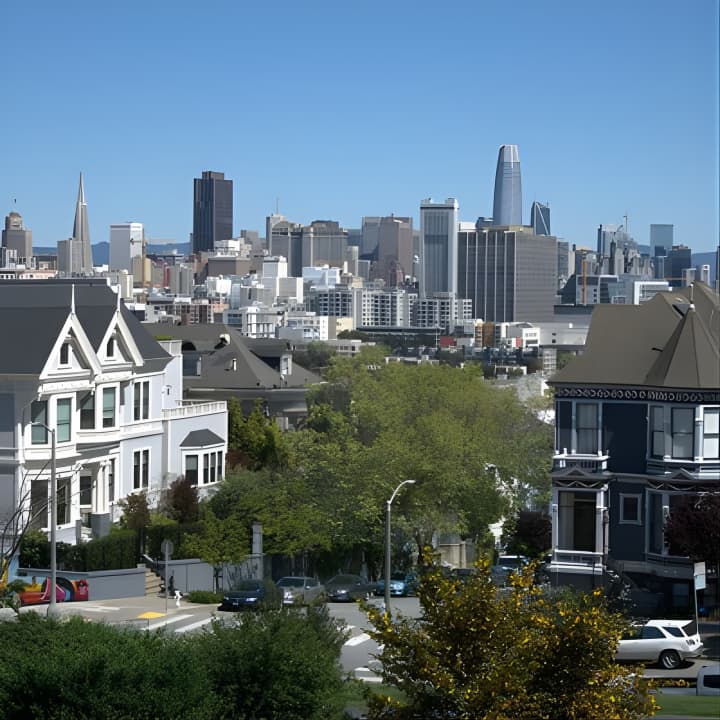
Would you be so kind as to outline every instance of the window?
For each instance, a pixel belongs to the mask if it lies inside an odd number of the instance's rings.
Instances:
[[[57,485],[56,504],[56,521],[59,526],[70,522],[70,478],[59,479]]]
[[[149,484],[149,450],[141,450],[133,452],[133,489],[137,490],[143,488],[147,488]]]
[[[103,428],[115,427],[115,406],[116,388],[103,388]]]
[[[711,408],[704,411],[703,452],[704,459],[716,459],[720,458],[720,408]]]
[[[641,524],[641,494],[620,494],[620,523],[629,524]]]
[[[95,412],[94,393],[88,393],[82,398],[80,405],[80,429],[95,429]]]
[[[31,507],[30,511],[31,517],[29,528],[39,530],[48,526],[48,484],[47,480],[33,480],[31,484]]]
[[[116,348],[115,339],[111,337],[107,342],[106,347],[106,354],[107,358],[115,358],[115,350]]]
[[[659,628],[652,626],[644,626],[642,632],[641,639],[664,639],[665,636]]]
[[[576,410],[577,446],[577,453],[582,454],[594,454],[598,452],[598,405],[593,403],[577,403]]]
[[[149,419],[149,381],[143,381],[134,383],[134,421]]]
[[[689,459],[693,457],[693,438],[694,410],[691,408],[672,408],[672,457],[678,459]]]
[[[661,406],[652,406],[650,409],[650,431],[651,435],[650,439],[651,457],[658,458],[664,457],[665,453],[664,413],[664,408]]]
[[[209,457],[206,453],[203,457],[203,483],[208,485],[209,479]]]
[[[92,477],[89,475],[82,475],[80,478],[80,485],[79,504],[82,506],[92,506]]]
[[[47,401],[33,401],[31,407],[31,440],[32,444],[47,444],[48,440],[47,419]]]
[[[71,439],[71,417],[72,403],[70,398],[57,399],[56,410],[56,438],[58,442],[69,442]]]
[[[107,471],[108,493],[108,502],[114,502],[115,496],[115,459],[111,459],[109,462]]]
[[[66,366],[70,364],[70,345],[68,342],[64,342],[61,346],[60,351],[60,357],[59,364]]]
[[[198,481],[198,455],[187,455],[185,461],[185,478],[189,481],[191,485],[197,485]]]

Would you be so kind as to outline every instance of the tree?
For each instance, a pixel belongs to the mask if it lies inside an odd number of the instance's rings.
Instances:
[[[521,511],[505,522],[503,529],[503,538],[507,551],[533,558],[539,558],[551,548],[552,538],[552,525],[551,518],[545,513],[530,511]]]
[[[145,532],[151,521],[151,515],[145,490],[140,492],[131,494],[119,501],[118,504],[123,512],[120,522],[121,527],[125,527],[135,531],[138,539],[138,558],[144,553],[145,547]]]
[[[514,576],[509,594],[499,596],[490,576],[488,564],[481,564],[467,582],[445,576],[437,566],[427,566],[418,590],[422,612],[422,621],[401,617],[393,620],[378,608],[368,609],[372,638],[382,646],[383,681],[398,687],[406,697],[403,701],[377,694],[370,699],[369,720],[419,720],[449,718],[508,720],[559,720],[621,718],[642,718],[653,714],[653,699],[638,669],[616,665],[613,658],[626,621],[607,610],[599,591],[585,596],[571,591],[543,591],[533,584],[531,567],[520,576]]]
[[[276,422],[266,414],[262,399],[257,399],[250,414],[244,418],[239,401],[235,398],[231,398],[228,404],[228,421],[229,425],[228,446],[230,456],[229,465],[245,467],[251,469],[258,469],[268,466],[282,465],[285,461],[285,449],[282,433]]]
[[[195,522],[198,518],[199,508],[199,499],[197,487],[193,485],[188,477],[180,476],[164,491],[161,501],[161,509],[167,517],[179,523]]]

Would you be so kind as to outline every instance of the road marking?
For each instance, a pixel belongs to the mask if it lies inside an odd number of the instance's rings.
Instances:
[[[345,642],[345,646],[353,646],[358,645],[371,639],[367,633],[362,633],[358,635],[351,638]]]
[[[150,611],[138,615],[137,619],[154,619],[164,617],[165,613]]]
[[[194,615],[184,615],[177,615],[167,618],[167,619],[149,626],[145,629],[149,631],[158,629],[166,626],[170,624],[178,622],[185,619],[192,618]]]
[[[121,608],[117,607],[106,606],[90,605],[83,605],[82,607],[76,608],[71,608],[74,610],[84,612],[92,612],[101,613],[115,611],[117,611]]]
[[[210,617],[175,630],[176,633],[182,633],[189,632],[204,626],[212,622],[214,618]]]

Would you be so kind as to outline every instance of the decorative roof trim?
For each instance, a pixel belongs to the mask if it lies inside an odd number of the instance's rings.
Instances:
[[[720,403],[720,390],[670,390],[658,388],[634,387],[590,386],[571,386],[555,385],[555,398],[576,398],[600,400],[611,400],[689,404],[711,404]]]

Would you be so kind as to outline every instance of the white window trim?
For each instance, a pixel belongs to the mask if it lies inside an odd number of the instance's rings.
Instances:
[[[151,467],[152,455],[151,448],[149,447],[134,448],[132,456],[132,469],[131,482],[132,484],[131,493],[138,493],[149,490],[150,486]],[[142,455],[146,450],[148,454],[147,472],[146,483],[143,483],[142,468]],[[135,461],[136,455],[139,455],[139,461],[140,475],[139,479],[140,483],[139,487],[135,487]]]
[[[642,525],[642,501],[643,497],[642,494],[628,493],[619,493],[620,509],[619,507],[620,513],[619,524]],[[634,498],[637,502],[637,515],[635,519],[626,519],[624,515],[624,498]]]
[[[75,417],[77,410],[74,393],[66,395],[58,395],[53,397],[52,408],[53,415],[51,419],[52,423],[50,427],[55,429],[56,437],[56,443],[66,445],[74,442],[76,427]],[[70,400],[70,436],[68,440],[60,440],[58,422],[58,403],[62,400]],[[79,416],[78,421],[79,424]]]
[[[224,478],[224,469],[226,461],[227,452],[224,445],[217,445],[198,448],[183,448],[181,461],[183,476],[186,476],[186,460],[188,456],[196,456],[198,460],[198,465],[196,470],[197,476],[197,480],[193,487],[201,487],[214,486]],[[222,465],[215,465],[215,480],[206,482],[204,480],[205,459],[208,458],[208,475],[210,471],[209,455],[215,454],[217,459],[218,452],[222,455]]]
[[[718,456],[705,457],[705,444],[707,438],[716,436],[719,433],[708,433],[706,430],[705,419],[709,413],[720,415],[720,407],[711,406],[703,408],[703,424],[701,441],[701,449],[703,460],[715,461],[719,460],[720,452]],[[720,416],[718,420],[720,423]],[[718,438],[718,439],[720,443],[720,438]]]

